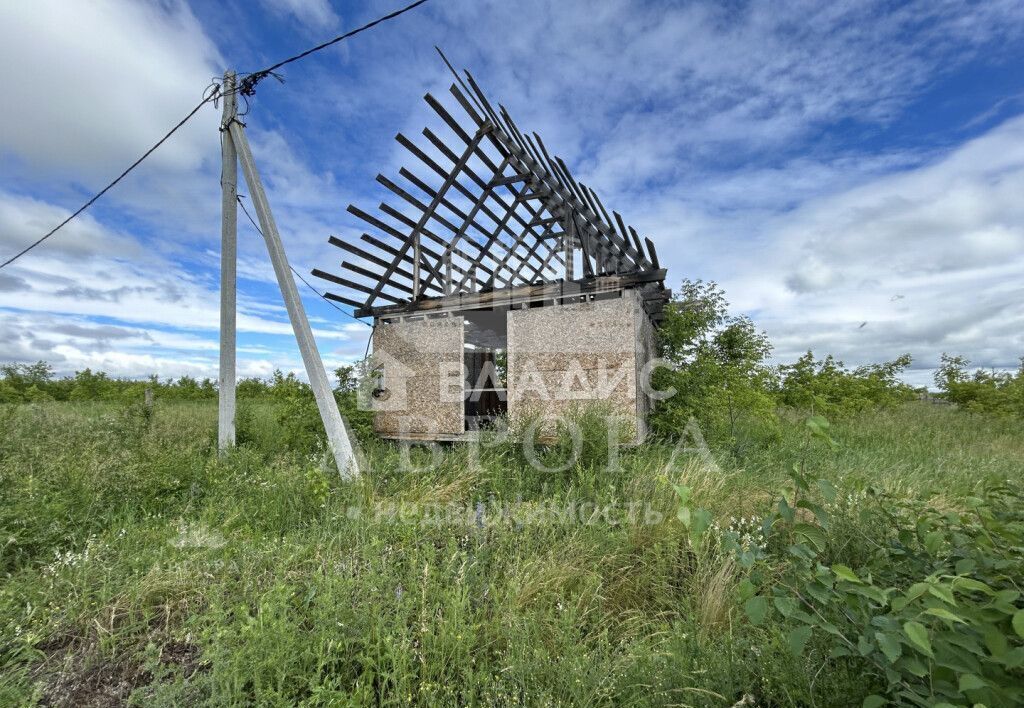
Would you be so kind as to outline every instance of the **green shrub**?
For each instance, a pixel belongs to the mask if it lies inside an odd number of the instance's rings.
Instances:
[[[766,362],[772,348],[765,334],[757,331],[749,318],[730,316],[723,291],[714,283],[684,280],[680,290],[666,308],[664,321],[657,330],[659,353],[671,366],[658,368],[652,375],[653,388],[660,391],[676,390],[674,396],[656,402],[649,423],[655,434],[674,440],[682,434],[691,418],[697,420],[707,441],[727,443],[734,452],[741,452],[753,432],[767,433],[771,437],[775,429],[774,401],[770,393],[775,375]]]
[[[869,409],[890,407],[914,398],[915,390],[898,379],[913,361],[908,353],[890,362],[860,367],[850,370],[830,355],[819,361],[815,361],[813,353],[809,351],[796,362],[780,367],[781,381],[778,393],[780,403],[804,411],[811,411],[832,419],[851,416]]]
[[[746,544],[740,531],[718,534],[716,542],[752,572],[739,589],[749,621],[762,626],[773,616],[783,625],[787,644],[795,655],[821,650],[831,662],[855,665],[875,692],[864,699],[863,706],[880,706],[891,702],[918,705],[1013,705],[1024,699],[1024,620],[1019,583],[1024,574],[1024,489],[1018,481],[990,483],[958,509],[940,510],[931,505],[870,490],[876,505],[862,511],[873,551],[855,570],[840,561],[829,506],[835,506],[837,489],[799,463],[794,465],[779,501],[757,530],[763,543]],[[688,492],[681,488],[679,515],[696,542],[713,523],[708,512],[688,507]],[[835,448],[826,419],[816,415],[807,420],[808,435]]]
[[[944,394],[946,399],[967,411],[972,412],[1024,417],[1024,357],[1016,373],[1001,371],[978,369],[972,374],[967,372],[970,361],[963,357],[943,354],[941,365],[935,374],[935,383]]]

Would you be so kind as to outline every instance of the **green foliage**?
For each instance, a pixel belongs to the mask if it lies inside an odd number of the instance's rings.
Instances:
[[[274,372],[267,388],[267,396],[280,406],[277,421],[279,428],[279,442],[283,448],[309,455],[326,450],[326,435],[311,387],[290,372],[286,375],[279,370]],[[358,404],[357,390],[360,385],[356,367],[346,366],[335,370],[338,384],[334,391],[335,397],[346,424],[350,426],[360,442],[369,442],[373,436],[372,423],[373,416],[371,411],[361,410]]]
[[[1015,373],[978,369],[971,374],[967,370],[970,364],[969,360],[961,356],[951,356],[943,353],[941,365],[935,374],[935,383],[943,393],[946,399],[967,411],[1008,416],[1024,417],[1024,357],[1020,367]]]
[[[546,496],[572,489],[581,493],[622,482],[624,445],[635,436],[632,422],[615,416],[610,405],[573,406],[558,421],[548,421],[538,414],[522,416],[506,428],[504,421],[483,434],[483,442],[479,451],[480,462],[506,478],[505,468],[520,470],[515,477],[507,480],[507,489],[523,494]]]
[[[543,473],[527,465],[513,441],[494,440],[475,455],[460,445],[414,452],[417,471],[401,469],[402,448],[385,443],[368,446],[365,476],[348,482],[320,466],[316,450],[282,450],[279,417],[296,385],[279,377],[285,400],[244,400],[238,427],[248,438],[227,456],[216,454],[216,407],[212,401],[163,401],[147,420],[141,406],[116,402],[50,402],[0,407],[0,703],[172,705],[735,705],[860,705],[870,694],[892,698],[884,671],[862,655],[830,657],[836,638],[793,612],[814,613],[791,594],[774,592],[800,562],[787,549],[805,545],[829,571],[834,588],[860,583],[905,594],[921,579],[953,575],[955,607],[928,591],[916,600],[967,618],[967,578],[1001,592],[1018,567],[980,564],[982,554],[1017,563],[1000,509],[976,522],[950,526],[944,541],[916,523],[921,514],[967,516],[992,504],[988,490],[1019,477],[1024,447],[1016,421],[966,417],[951,408],[919,404],[838,422],[812,421],[813,431],[782,416],[779,444],[752,450],[741,463],[727,454],[713,470],[701,456],[674,455],[673,446],[656,443],[625,449],[610,460],[600,425],[580,423],[586,443],[578,464],[560,473]],[[870,628],[871,658],[923,656],[902,624],[922,624],[938,665],[947,617],[921,612],[895,616],[897,626]],[[856,643],[860,641],[830,595],[818,609]],[[998,623],[1011,654],[1021,644],[1019,611]],[[780,511],[770,491],[782,488],[791,520],[763,525]],[[1005,549],[995,551],[973,527],[982,520]],[[459,511],[450,521],[434,517],[431,504]],[[955,686],[970,694],[977,679],[958,675]],[[553,468],[567,448],[541,451]],[[985,666],[968,672],[981,681],[994,680]],[[827,514],[827,526],[816,519],[815,505]],[[880,549],[908,548],[904,557]]]
[[[794,654],[802,654],[810,641],[833,661],[856,663],[877,691],[865,698],[864,705],[883,705],[887,701],[916,705],[1009,705],[1024,702],[1024,631],[1019,582],[1024,573],[1024,489],[1019,482],[1001,481],[986,484],[978,495],[965,498],[963,508],[944,510],[870,489],[875,506],[860,511],[866,526],[872,528],[872,552],[857,571],[837,561],[828,507],[835,499],[835,488],[797,463],[773,513],[763,523],[772,552],[762,562],[773,571],[758,594],[748,598],[743,607],[750,622],[762,626],[774,613],[788,630],[787,641]],[[810,436],[835,448],[826,420],[814,416],[805,423]],[[726,549],[737,554],[738,547],[726,544]]]
[[[28,401],[48,400],[42,397],[47,395],[44,389],[53,377],[52,367],[45,362],[40,361],[34,364],[7,364],[0,366],[0,403],[17,403]]]
[[[766,362],[772,348],[765,334],[757,331],[749,318],[730,316],[724,293],[716,283],[684,280],[680,289],[666,308],[664,321],[657,332],[660,355],[672,366],[657,368],[652,377],[653,388],[663,391],[675,389],[674,395],[657,403],[651,418],[651,427],[655,433],[671,438],[679,436],[691,418],[698,420],[706,440],[727,443],[737,453],[776,434],[775,405],[769,391],[775,376]]]
[[[679,506],[676,513],[676,518],[680,521],[687,531],[691,544],[695,546],[699,544],[704,534],[710,526],[712,518],[711,512],[703,508],[694,508],[690,506],[691,489],[685,485],[675,484],[673,488],[679,500]]]
[[[779,403],[801,410],[814,411],[833,419],[850,416],[871,409],[890,407],[912,399],[915,395],[913,389],[898,379],[913,361],[908,353],[892,361],[857,368],[850,370],[830,355],[819,361],[815,360],[812,352],[808,352],[793,364],[780,366],[781,381],[778,392]]]
[[[217,398],[217,385],[209,379],[198,380],[189,376],[160,381],[155,375],[146,381],[110,378],[105,372],[94,372],[88,368],[69,377],[55,379],[51,365],[41,361],[34,364],[9,364],[0,366],[0,404],[41,403],[52,401],[142,403],[147,388],[152,389],[155,401],[209,401]],[[294,374],[275,370],[269,379],[247,378],[238,381],[236,390],[239,403],[236,425],[239,442],[269,439],[272,431],[254,429],[258,426],[248,405],[256,402],[280,404],[279,429],[272,434],[282,447],[308,455],[324,447],[322,426],[310,388]],[[342,415],[362,442],[372,440],[372,414],[359,408],[356,391],[363,376],[363,366],[342,366],[335,371],[339,383],[335,392]],[[149,411],[140,408],[140,415],[149,415]]]

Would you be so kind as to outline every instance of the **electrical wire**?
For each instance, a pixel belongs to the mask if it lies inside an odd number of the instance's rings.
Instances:
[[[159,140],[110,183],[85,202],[82,206],[43,236],[0,264],[1,269],[11,264],[41,244],[86,210],[137,167],[192,118],[207,103],[216,103],[223,92],[218,79],[214,80],[205,92],[202,100],[180,121]],[[273,76],[283,83],[283,78],[274,72],[281,67],[301,59],[403,14],[423,4],[429,0],[419,0],[379,18],[364,25],[261,70],[244,74],[233,92],[243,95],[248,108],[248,101],[245,97],[254,95],[256,85],[268,76]]]
[[[346,311],[340,307],[308,282],[296,269],[289,264],[289,267],[293,274],[297,277],[311,290],[333,308],[357,322],[366,326],[373,327],[370,324],[358,318],[353,314]],[[265,235],[258,224],[249,213],[242,199],[242,195],[237,195],[238,204],[249,221],[259,234],[265,238]]]
[[[371,328],[371,332],[368,338],[365,350],[363,359],[364,361],[368,359],[371,345],[375,331],[376,327],[376,323],[374,323]]]
[[[278,69],[288,64],[292,63],[372,28],[377,25],[395,18],[418,7],[429,0],[415,0],[417,1],[390,13],[314,47],[276,63],[264,69],[244,75],[238,85],[237,91],[243,95],[250,96],[254,94],[256,85],[268,76],[273,76],[283,83],[283,78],[273,73]]]
[[[0,264],[1,269],[12,263],[45,241],[88,208],[132,171],[173,135],[178,130],[182,127],[207,103],[212,101],[217,92],[211,95],[208,91],[203,99],[180,121],[157,142],[110,183],[86,202],[82,206],[43,236]]]

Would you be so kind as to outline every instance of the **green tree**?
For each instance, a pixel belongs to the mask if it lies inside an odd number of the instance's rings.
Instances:
[[[695,418],[702,428],[705,438],[720,441],[728,440],[737,452],[749,441],[775,429],[774,401],[770,393],[776,377],[766,361],[772,349],[766,334],[757,330],[750,318],[730,315],[724,293],[716,283],[684,280],[679,292],[667,306],[665,319],[658,331],[659,354],[671,365],[654,372],[653,385],[658,390],[676,389],[675,395],[657,403],[651,421],[654,432],[671,437],[679,435],[691,418]]]
[[[863,366],[850,370],[830,354],[821,360],[815,360],[813,352],[809,351],[794,363],[780,366],[781,381],[778,394],[779,403],[793,408],[818,413],[828,417],[839,418],[877,407],[890,407],[915,396],[913,389],[898,378],[913,362],[908,353],[888,362]]]
[[[358,384],[358,379],[355,366],[351,365],[345,365],[335,369],[335,375],[338,383],[335,391],[339,393],[347,393],[356,391]]]
[[[77,371],[74,376],[73,383],[69,395],[70,400],[79,401],[86,401],[105,400],[109,398],[113,383],[104,372],[93,373],[89,367],[81,371]]]
[[[1015,373],[980,368],[971,373],[967,372],[971,361],[962,356],[951,356],[944,353],[941,359],[941,364],[935,373],[934,380],[947,399],[967,411],[1000,415],[1024,416],[1024,358],[1021,359],[1021,365]]]
[[[35,388],[34,398],[28,400],[39,400],[38,395],[45,390],[53,376],[53,368],[43,360],[32,364],[11,363],[0,366],[0,402],[19,402],[27,399],[30,388]]]

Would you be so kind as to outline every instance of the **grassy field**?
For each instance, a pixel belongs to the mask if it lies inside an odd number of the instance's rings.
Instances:
[[[784,414],[781,438],[743,455],[672,455],[672,447],[653,445],[623,451],[617,465],[606,465],[606,454],[587,445],[578,464],[561,472],[538,472],[510,443],[484,448],[474,461],[465,447],[446,448],[434,461],[427,450],[415,450],[411,461],[421,469],[403,471],[399,449],[379,443],[368,447],[369,471],[350,484],[322,471],[317,451],[283,452],[277,442],[276,411],[269,405],[248,407],[242,446],[223,460],[215,455],[215,403],[158,403],[151,420],[139,406],[51,403],[0,407],[0,564],[0,704],[122,705],[243,704],[280,705],[734,705],[858,705],[876,687],[853,658],[832,658],[813,643],[801,657],[788,651],[780,625],[749,623],[736,590],[747,572],[726,554],[688,544],[672,483],[684,482],[720,528],[755,529],[798,459],[837,486],[827,557],[855,568],[875,539],[866,491],[870,486],[936,508],[957,509],[986,482],[1024,477],[1024,438],[1020,421],[988,419],[937,406],[914,404],[833,424],[838,449],[808,444],[800,419]]]

